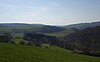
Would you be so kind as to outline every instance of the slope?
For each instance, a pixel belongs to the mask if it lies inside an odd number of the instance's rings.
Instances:
[[[36,47],[32,46],[34,47],[24,46],[17,45],[2,43],[0,43],[0,62],[100,62],[100,58],[98,57],[94,57],[83,55],[75,54],[70,52],[70,51],[57,47],[53,46],[49,46],[48,48],[43,47],[39,48],[40,47]]]

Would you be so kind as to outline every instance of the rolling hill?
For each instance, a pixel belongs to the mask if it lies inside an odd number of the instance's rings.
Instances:
[[[25,26],[45,26],[42,24],[32,24],[20,23],[1,23],[0,25],[10,27],[19,27],[22,26],[20,27]]]
[[[63,36],[72,32],[74,32],[74,30],[67,28],[60,27],[56,26],[45,25],[41,24],[31,24],[17,23],[2,23],[4,24],[0,24],[0,33],[5,32],[9,32],[18,33],[22,33],[27,31],[36,32],[37,32],[49,35],[56,36]]]
[[[67,41],[72,42],[71,44],[72,45],[71,49],[72,47],[76,48],[76,46],[81,44],[79,42],[83,41],[82,42],[83,47],[85,45],[87,50],[87,47],[93,45],[92,47],[94,48],[98,47],[99,49],[99,45],[98,44],[100,43],[99,40],[100,39],[98,34],[98,33],[100,34],[98,27],[97,28],[89,28],[84,30],[78,31],[74,31],[74,29],[69,27],[63,26],[65,27],[52,26],[44,25],[38,24],[40,25],[28,24],[13,24],[9,25],[11,24],[6,25],[2,24],[4,25],[0,25],[0,34],[3,34],[1,35],[0,39],[1,37],[0,48],[0,62],[100,62],[100,57],[95,57],[86,55],[78,54],[72,51],[67,50],[66,46],[67,48],[68,44]],[[10,40],[8,34],[5,38],[6,33],[4,36],[1,36],[5,33],[2,32],[9,33],[11,34],[11,38]],[[43,46],[37,47],[35,44],[37,41],[42,43],[40,45],[42,45]],[[1,42],[6,39],[10,41],[6,43],[1,43]],[[32,46],[26,44],[29,42],[30,42],[33,41]],[[22,45],[20,43],[22,41],[26,43]],[[76,34],[76,38],[73,33],[75,33],[79,35],[78,37]],[[94,22],[95,26],[99,25],[99,22],[97,25],[97,23],[95,24]],[[88,27],[86,23],[86,27],[84,23],[85,28],[87,28]],[[82,25],[81,27],[78,28],[82,29],[80,28],[84,29]],[[10,43],[11,41],[14,42],[16,43]],[[77,48],[79,49],[80,47],[79,45]],[[88,35],[84,36],[86,35],[84,34],[90,34]],[[98,46],[93,46],[96,44]],[[75,43],[75,45],[73,44],[72,43]],[[91,43],[92,40],[93,43]],[[43,44],[45,43],[46,41],[46,44]],[[82,40],[79,39],[81,38]],[[78,43],[76,42],[79,41]],[[85,43],[83,42],[86,41]],[[92,26],[94,27],[94,25]],[[3,39],[1,38],[3,37]],[[88,37],[88,41],[87,39]],[[45,42],[43,43],[41,42]],[[64,49],[65,47],[66,49]],[[37,34],[34,34],[35,33]],[[89,40],[90,38],[90,41]],[[52,43],[49,43],[50,42]],[[60,48],[61,47],[63,48]]]
[[[65,26],[63,27],[71,28],[75,28],[81,30],[85,29],[86,28],[90,28],[98,26],[100,26],[100,22],[94,22],[90,23],[84,23],[74,24]]]
[[[77,50],[77,52],[78,52],[89,55],[98,56],[100,57],[100,26],[98,26],[96,27],[83,29],[83,30],[72,33],[64,37],[66,39],[67,45],[67,47],[69,43],[70,47],[69,48],[73,50]]]

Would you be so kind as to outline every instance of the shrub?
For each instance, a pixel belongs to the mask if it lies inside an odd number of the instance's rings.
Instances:
[[[23,40],[18,43],[21,45],[25,45],[25,40],[24,42]]]

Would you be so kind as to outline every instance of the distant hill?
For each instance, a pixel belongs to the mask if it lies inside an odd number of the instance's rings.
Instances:
[[[74,28],[81,30],[86,28],[97,27],[95,26],[100,26],[100,22],[93,22],[91,23],[86,23],[74,24],[65,26],[63,27]]]
[[[57,32],[62,31],[65,29],[61,27],[51,26],[44,26],[43,28],[39,29],[39,32],[44,33],[53,33]]]
[[[31,24],[19,23],[1,23],[0,25],[4,26],[13,27],[26,26],[45,26],[42,24]]]
[[[60,27],[56,26],[54,26],[39,24],[33,24],[19,23],[1,23],[0,26],[0,32],[9,32],[18,33],[22,33],[26,31],[37,32],[49,35],[56,36],[63,36],[72,32],[73,32],[73,30],[65,28],[58,26]]]

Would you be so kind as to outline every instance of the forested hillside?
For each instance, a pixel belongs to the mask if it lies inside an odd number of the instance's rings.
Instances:
[[[70,47],[68,48],[74,50],[80,53],[87,54],[91,55],[100,56],[100,26],[96,26],[98,27],[91,28],[87,28],[81,31],[80,31],[70,34],[69,35],[64,37],[67,43]]]

